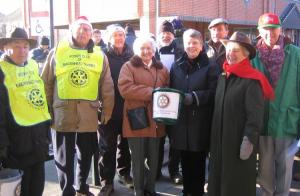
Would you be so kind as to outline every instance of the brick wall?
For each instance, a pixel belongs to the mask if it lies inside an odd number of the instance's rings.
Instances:
[[[218,1],[209,0],[211,1],[203,0],[190,0],[186,1],[178,0],[161,0],[160,3],[160,16],[174,16],[178,15],[187,16],[197,16],[210,17],[218,15]]]
[[[256,23],[259,16],[263,13],[268,11],[271,12],[275,11],[276,14],[280,14],[289,2],[284,0],[250,0],[248,4],[243,0],[209,0],[211,1],[203,0],[188,0],[184,1],[180,0],[160,0],[160,17],[169,16],[188,16],[197,17],[201,16],[205,19],[211,20],[211,19],[219,17],[223,17],[238,24],[244,24],[248,22],[252,23]]]

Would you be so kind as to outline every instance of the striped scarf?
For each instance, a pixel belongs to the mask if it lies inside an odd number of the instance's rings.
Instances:
[[[272,49],[268,48],[266,44],[262,41],[262,39],[257,43],[257,47],[260,54],[260,58],[268,72],[269,72],[270,80],[271,85],[275,88],[278,82],[284,61],[284,45],[283,36],[280,36],[277,42]]]

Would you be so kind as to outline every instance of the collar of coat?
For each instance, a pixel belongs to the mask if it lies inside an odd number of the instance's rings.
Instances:
[[[293,43],[289,37],[285,36],[284,36],[283,40],[284,44],[284,48],[287,44],[288,45]],[[261,45],[263,40],[259,35],[256,39],[258,40],[256,44],[256,46]]]
[[[217,58],[219,56],[221,56],[226,53],[226,50],[224,45],[223,45],[220,41],[218,46],[217,48],[215,43],[214,45],[214,42],[210,39],[207,43],[208,46],[212,47],[217,54],[216,53]],[[227,39],[226,37],[225,39]]]
[[[181,58],[176,62],[177,65],[185,69],[187,64],[191,66],[192,67],[197,68],[195,67],[200,68],[206,66],[208,66],[210,62],[209,63],[209,59],[205,51],[203,49],[196,58],[191,60],[190,58],[189,60],[187,53],[185,52]]]
[[[9,63],[13,64],[17,66],[21,66],[19,65],[18,65],[7,55],[6,55],[2,58],[5,58],[3,59]],[[24,65],[22,65],[22,67],[28,64],[28,63],[27,59],[24,63]]]
[[[94,43],[92,39],[90,39],[87,45],[84,49],[85,49],[89,52],[87,53],[93,53],[93,51]],[[75,49],[80,49],[77,44],[75,39],[72,37],[70,37],[69,40],[70,46]]]
[[[114,49],[112,45],[109,42],[105,50],[105,53],[117,58],[119,57],[123,58],[127,58],[128,59],[133,56],[133,52],[131,48],[125,43],[124,48],[122,54],[117,54]]]
[[[159,50],[159,54],[174,54],[177,47],[176,42],[173,40],[169,45],[160,47]]]
[[[130,58],[130,63],[135,67],[144,67],[145,65],[140,57],[136,55],[134,55],[134,56]],[[163,68],[163,64],[160,61],[156,60],[153,56],[152,61],[152,65],[150,65],[158,69],[162,69]]]

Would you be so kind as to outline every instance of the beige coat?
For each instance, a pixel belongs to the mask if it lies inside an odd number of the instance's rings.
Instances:
[[[103,68],[99,82],[99,91],[98,100],[94,101],[78,100],[62,100],[58,98],[57,83],[55,73],[55,48],[50,53],[46,61],[45,66],[42,72],[41,77],[45,84],[45,89],[50,113],[53,119],[52,126],[56,131],[67,132],[95,132],[98,127],[98,112],[101,104],[102,115],[100,121],[105,124],[109,120],[111,116],[114,103],[114,87],[107,58],[108,57],[104,56]],[[76,48],[72,43],[71,42],[71,47]]]
[[[156,62],[153,58],[153,62],[150,68],[144,65],[142,61],[138,56],[134,56],[126,63],[122,66],[119,77],[118,84],[119,90],[121,95],[125,100],[124,104],[123,117],[123,137],[161,137],[165,135],[165,126],[161,124],[157,124],[152,117],[152,93],[154,88],[159,87],[167,87],[169,83],[169,74],[167,69],[159,62]],[[130,127],[127,115],[127,110],[137,108],[139,107],[147,107],[148,115],[150,126],[144,129],[132,131]]]

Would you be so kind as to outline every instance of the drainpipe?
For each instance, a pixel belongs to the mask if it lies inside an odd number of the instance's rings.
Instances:
[[[53,19],[54,21],[53,14],[53,0],[49,0],[50,5],[49,6],[50,9],[49,10],[50,26],[50,32],[51,48],[55,47],[54,46],[54,23]]]
[[[156,0],[156,22],[155,20],[156,28],[156,37],[158,37],[158,30],[159,26],[158,22],[159,16],[159,0]]]

